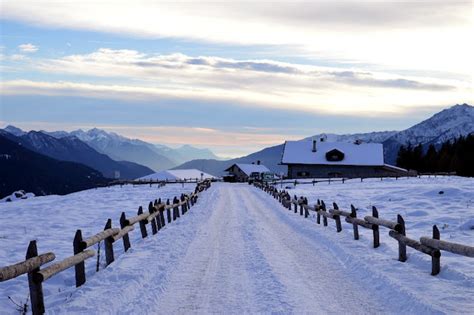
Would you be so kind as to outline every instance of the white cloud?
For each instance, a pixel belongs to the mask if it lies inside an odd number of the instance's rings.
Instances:
[[[146,0],[130,2],[125,0],[103,1],[16,0],[3,3],[3,15],[7,18],[48,26],[76,29],[84,29],[151,38],[174,37],[208,42],[245,45],[272,45],[277,53],[282,50],[289,51],[291,55],[303,54],[311,58],[360,63],[368,63],[385,68],[410,69],[451,72],[470,76],[473,69],[473,44],[469,39],[472,35],[472,1],[357,1],[353,0],[339,1],[282,1],[274,2],[226,1],[198,2],[182,1],[158,1]]]
[[[38,51],[39,49],[39,47],[34,45],[30,43],[25,43],[27,44],[22,44],[18,46],[19,50],[24,53],[34,53]]]
[[[243,106],[254,106],[317,113],[350,114],[355,115],[377,115],[403,113],[411,106],[443,106],[460,102],[472,102],[472,89],[469,82],[420,77],[403,76],[380,72],[372,72],[351,68],[346,69],[306,65],[268,60],[240,60],[210,56],[193,57],[178,53],[166,55],[146,54],[134,50],[102,48],[92,53],[80,55],[70,55],[55,59],[36,59],[28,62],[29,71],[36,70],[57,76],[65,74],[90,83],[64,82],[38,82],[25,80],[7,81],[3,84],[2,94],[31,94],[73,96],[82,96],[95,98],[141,100],[193,100],[225,103]],[[106,84],[97,84],[98,79],[109,82]]]
[[[417,104],[425,105],[454,103],[465,99],[469,100],[469,82],[444,80],[422,77],[402,76],[379,72],[372,72],[356,69],[346,69],[314,66],[280,62],[271,60],[239,60],[209,56],[194,57],[181,54],[157,55],[149,55],[133,50],[115,50],[102,48],[92,53],[81,55],[71,55],[58,59],[40,60],[33,64],[35,68],[46,73],[63,74],[90,77],[101,77],[128,83],[119,85],[98,86],[69,83],[73,85],[72,90],[82,89],[84,93],[96,95],[108,95],[105,90],[112,90],[126,94],[122,97],[196,99],[217,101],[222,100],[235,103],[312,112],[323,112],[360,114],[404,111],[408,99],[410,105]],[[63,93],[68,90],[63,83],[50,86],[45,82],[41,84],[41,90],[52,90]]]
[[[8,59],[12,61],[24,61],[30,59],[26,56],[21,54],[13,54],[8,56]]]

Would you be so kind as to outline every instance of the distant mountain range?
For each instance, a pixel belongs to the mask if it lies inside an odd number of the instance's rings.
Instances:
[[[94,128],[87,131],[77,130],[68,133],[64,131],[50,132],[43,132],[55,137],[60,138],[74,136],[87,144],[99,152],[107,155],[113,159],[118,160],[131,161],[148,167],[156,171],[168,169],[194,159],[219,159],[216,155],[208,149],[201,149],[186,145],[175,149],[164,145],[156,145],[140,140],[127,138],[112,132],[107,132],[100,129]]]
[[[134,179],[150,174],[156,171],[170,168],[181,169],[199,169],[207,173],[218,176],[223,175],[226,168],[235,163],[250,163],[259,161],[276,173],[286,173],[286,166],[279,165],[283,149],[283,144],[269,147],[243,157],[227,160],[218,160],[210,150],[198,149],[188,145],[175,149],[161,145],[156,145],[139,140],[126,138],[117,134],[94,128],[88,131],[78,130],[70,132],[60,131],[51,132],[39,131],[26,132],[13,126],[9,126],[0,131],[1,142],[0,153],[0,194],[7,195],[15,190],[21,189],[33,192],[38,195],[53,193],[66,193],[95,186],[110,180],[119,172],[121,178]],[[340,135],[334,134],[319,134],[301,140],[306,141],[312,138],[326,137],[326,141],[345,141],[352,142],[356,140],[383,143],[386,163],[394,164],[400,147],[409,144],[414,145],[421,144],[426,147],[431,144],[438,146],[443,142],[465,135],[474,133],[474,107],[464,104],[446,109],[404,131],[390,131]]]
[[[474,133],[474,107],[467,104],[453,106],[438,113],[416,125],[402,131],[390,131],[350,134],[339,135],[335,134],[322,134],[316,135],[303,139],[303,141],[313,138],[318,139],[325,135],[326,141],[335,142],[352,142],[358,139],[367,142],[372,142],[383,143],[384,149],[385,162],[389,164],[395,164],[399,148],[403,145],[413,144],[411,145],[421,144],[426,147],[430,144],[441,145],[442,142],[454,139],[462,135],[466,135]],[[286,173],[286,166],[279,165],[284,145],[280,145],[269,147],[246,156],[230,160],[220,161],[209,159],[199,159],[187,162],[175,168],[180,169],[196,168],[216,176],[220,176],[224,174],[224,170],[235,163],[251,163],[259,160],[271,170],[276,173]]]
[[[169,169],[186,162],[195,159],[219,159],[210,149],[201,149],[193,147],[189,145],[184,145],[178,148],[173,148],[163,145],[156,145],[140,140],[127,138],[112,132],[107,132],[98,128],[95,128],[85,131],[81,129],[69,132],[63,131],[43,131],[35,132],[38,137],[42,134],[50,136],[62,142],[75,140],[76,143],[79,140],[94,150],[122,164],[121,172],[123,172],[123,167],[133,168],[135,164],[127,162],[133,162],[147,167],[147,172],[151,170],[156,171]],[[25,137],[28,133],[14,126],[7,126],[4,130],[18,137]],[[131,174],[125,172],[123,178],[137,178],[146,175],[141,173],[137,177],[135,173]],[[39,144],[34,141],[29,142],[31,148],[42,147],[41,141],[45,139],[38,139]],[[70,160],[72,159],[64,159],[64,155],[59,156],[48,152],[39,152],[59,159]],[[98,165],[91,165],[83,161],[77,161],[98,169]],[[119,170],[116,165],[109,165],[114,170]],[[93,157],[87,160],[96,162]],[[102,171],[105,165],[101,162]]]
[[[435,147],[439,147],[443,142],[474,133],[474,107],[467,104],[463,104],[454,106],[437,113],[428,119],[421,122],[405,130],[399,132],[395,134],[383,141],[385,153],[385,159],[387,163],[395,164],[398,151],[401,145],[413,144],[412,145],[422,144],[426,150],[430,144],[435,144]]]
[[[85,165],[73,162],[59,161],[28,149],[23,145],[17,141],[13,141],[5,136],[5,132],[0,134],[0,199],[10,194],[15,191],[22,189],[28,192],[32,192],[37,195],[58,194],[65,194],[95,187],[99,185],[104,184],[108,181],[101,173]]]
[[[25,148],[55,159],[63,161],[68,161],[80,163],[90,167],[102,173],[103,176],[109,178],[115,178],[116,172],[122,179],[133,179],[153,173],[150,168],[131,162],[125,161],[115,161],[108,156],[100,153],[85,143],[74,136],[67,136],[60,138],[56,138],[42,132],[34,131],[26,132],[14,127],[9,126],[3,130],[0,130],[0,134],[16,143],[20,144]]]

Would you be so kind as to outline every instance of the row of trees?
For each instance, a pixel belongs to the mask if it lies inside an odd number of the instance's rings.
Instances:
[[[397,166],[408,169],[415,170],[419,172],[455,172],[461,176],[474,176],[474,133],[465,137],[462,136],[454,141],[444,142],[438,150],[434,145],[430,145],[427,149],[420,144],[416,146],[409,145],[403,146],[399,149],[397,160]]]

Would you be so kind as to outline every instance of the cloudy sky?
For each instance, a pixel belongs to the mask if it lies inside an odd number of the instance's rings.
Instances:
[[[97,127],[152,142],[176,146],[187,143],[210,148],[222,156],[239,156],[288,139],[297,139],[321,132],[341,133],[404,129],[442,109],[458,103],[473,103],[473,6],[471,1],[266,1],[201,1],[97,0],[0,0],[1,35],[0,50],[0,127],[10,123],[26,129],[66,130]]]

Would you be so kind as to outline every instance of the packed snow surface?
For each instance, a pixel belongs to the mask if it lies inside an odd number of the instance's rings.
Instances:
[[[203,193],[194,207],[177,221],[167,226],[156,235],[141,241],[138,229],[132,232],[132,248],[128,253],[118,255],[114,263],[97,273],[90,270],[95,261],[85,263],[89,271],[87,283],[79,289],[73,288],[73,272],[66,280],[61,274],[47,281],[53,282],[45,293],[47,310],[53,313],[112,314],[236,313],[343,313],[356,314],[389,313],[393,314],[468,313],[474,309],[474,271],[472,259],[444,252],[441,259],[442,271],[437,277],[430,276],[430,258],[408,248],[408,262],[397,262],[397,243],[388,236],[388,230],[381,229],[381,246],[373,250],[371,231],[360,229],[360,241],[353,240],[352,227],[344,222],[342,233],[337,233],[331,220],[328,227],[316,224],[314,215],[307,219],[285,209],[265,192],[246,184],[213,183],[212,187]],[[407,235],[414,238],[431,233],[431,223],[440,225],[442,239],[472,245],[474,230],[467,228],[474,217],[474,180],[452,177],[414,179],[349,181],[344,184],[297,185],[290,193],[309,197],[312,202],[319,198],[337,201],[341,209],[346,209],[352,203],[359,208],[359,217],[369,214],[368,208],[373,204],[379,208],[381,217],[389,219],[397,213],[404,215],[407,225]],[[3,213],[16,213],[16,224],[8,223],[6,231],[13,233],[23,218],[31,225],[46,214],[36,216],[19,204],[31,204],[47,196],[0,206]],[[17,299],[26,298],[26,278],[0,284],[1,309],[14,311],[5,296],[12,295]],[[0,262],[8,264],[21,259],[29,237],[19,232],[12,236],[23,238],[23,242],[5,242],[1,248]],[[98,207],[98,200],[74,207],[105,222],[107,216],[91,210]],[[66,205],[57,200],[42,204],[50,214],[60,212],[66,215]],[[40,251],[52,250],[70,254],[65,250],[60,250],[60,242],[44,247],[45,235],[38,239]],[[72,227],[65,235],[71,235],[66,247],[70,248],[73,232],[79,223],[66,222]],[[82,194],[84,199],[102,196],[89,191]],[[151,198],[143,191],[143,205]],[[155,188],[151,192],[157,196],[165,193]],[[42,227],[51,226],[46,218]],[[44,229],[44,233],[61,233]],[[109,209],[101,204],[100,209]]]

